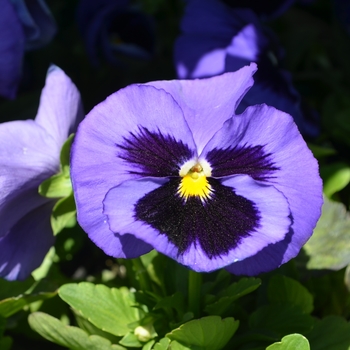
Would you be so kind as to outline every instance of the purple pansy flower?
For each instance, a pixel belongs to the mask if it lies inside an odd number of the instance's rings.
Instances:
[[[236,70],[252,62],[256,62],[259,68],[254,78],[255,84],[242,101],[237,111],[241,112],[248,106],[265,103],[292,115],[302,134],[315,137],[318,133],[318,126],[311,114],[306,117],[302,112],[300,106],[300,97],[293,87],[290,74],[278,66],[283,55],[273,36],[262,27],[257,16],[251,11],[247,9],[232,9],[224,4],[217,0],[190,0],[187,4],[186,11],[181,24],[182,34],[176,41],[174,52],[175,62],[179,79],[190,78],[199,78],[208,77]]]
[[[46,44],[51,40],[56,32],[56,26],[48,8],[42,0],[25,1],[23,0],[0,0],[0,95],[4,97],[13,99],[16,95],[17,89],[21,76],[22,63],[24,51],[34,49]]]
[[[80,0],[77,11],[79,28],[82,34],[89,57],[94,65],[98,65],[99,57],[99,50],[110,63],[119,65],[122,64],[121,57],[134,58],[143,60],[147,60],[151,58],[154,52],[154,33],[153,24],[151,20],[148,16],[137,9],[130,6],[129,0]]]
[[[38,192],[38,186],[44,181],[60,171],[60,151],[69,134],[73,132],[83,117],[80,95],[75,86],[62,70],[53,65],[49,70],[44,88],[42,92],[38,112],[35,120],[15,121],[0,124],[0,220],[1,224],[0,233],[0,276],[10,280],[26,278],[33,270],[39,266],[54,240],[50,222],[50,217],[53,206],[57,200],[43,197]]]
[[[110,256],[131,258],[147,252],[153,248],[196,271],[210,271],[224,267],[236,273],[236,263],[238,273],[253,275],[273,269],[297,255],[302,245],[308,240],[319,217],[322,203],[322,186],[318,171],[318,165],[290,116],[264,104],[247,108],[241,115],[235,115],[235,111],[243,96],[253,84],[252,76],[257,66],[252,64],[236,72],[201,80],[160,81],[126,87],[110,96],[91,111],[79,126],[72,148],[71,159],[71,176],[77,207],[78,221],[93,241]]]

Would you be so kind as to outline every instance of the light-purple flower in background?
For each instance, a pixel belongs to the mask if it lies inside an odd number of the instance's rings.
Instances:
[[[189,0],[181,24],[182,35],[176,41],[174,51],[174,59],[179,79],[208,77],[236,70],[252,62],[256,62],[259,69],[254,77],[255,83],[252,89],[246,94],[237,110],[240,114],[248,106],[265,103],[289,114],[293,117],[301,133],[307,136],[316,136],[319,130],[317,120],[314,113],[301,111],[300,97],[293,86],[290,74],[279,66],[283,53],[272,33],[263,28],[256,14],[248,9],[233,9],[217,0]]]
[[[252,76],[256,70],[256,64],[251,65],[233,73],[228,73],[208,79],[161,81],[127,87],[113,94],[93,109],[79,126],[72,148],[71,159],[71,176],[77,207],[78,222],[93,241],[110,256],[132,258],[145,253],[153,248],[195,271],[210,271],[224,267],[233,273],[253,275],[274,269],[296,256],[304,243],[309,239],[319,217],[322,203],[322,184],[318,172],[318,165],[290,116],[264,104],[247,108],[241,115],[235,115],[235,111],[244,95],[253,84]]]
[[[52,209],[57,200],[43,197],[38,192],[39,185],[44,181],[60,171],[60,152],[62,146],[70,134],[76,130],[77,125],[84,117],[79,93],[76,87],[63,71],[56,66],[52,66],[48,72],[46,83],[41,95],[39,108],[35,120],[13,121],[0,124],[0,268],[0,277],[11,280],[27,278],[31,272],[40,265],[44,257],[53,243],[54,239],[50,223],[50,217]]]
[[[18,0],[0,0],[0,91],[0,95],[7,98],[15,98],[22,71],[22,61],[25,50],[31,50],[36,49],[46,44],[52,39],[56,32],[56,25],[52,16],[48,8],[43,0],[34,0],[30,1]]]

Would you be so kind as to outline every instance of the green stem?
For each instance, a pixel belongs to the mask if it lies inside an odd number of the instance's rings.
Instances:
[[[201,297],[202,275],[201,274],[191,270],[189,270],[189,274],[188,295],[188,300],[189,310],[193,312],[195,318],[198,318],[200,314],[201,298]]]
[[[133,266],[135,273],[135,275],[139,282],[140,288],[142,290],[146,291],[150,291],[152,290],[151,286],[151,282],[146,268],[145,267],[140,257],[138,258],[132,259]]]

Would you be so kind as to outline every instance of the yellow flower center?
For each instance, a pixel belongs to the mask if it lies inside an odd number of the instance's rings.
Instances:
[[[211,170],[209,164],[204,164],[206,168],[205,171],[200,163],[196,163],[195,165],[191,166],[188,171],[188,167],[192,164],[186,164],[182,167],[180,171],[180,175],[182,179],[178,189],[178,194],[186,200],[191,196],[195,196],[200,197],[201,200],[204,201],[209,198],[212,191],[211,187],[206,177],[211,175]]]

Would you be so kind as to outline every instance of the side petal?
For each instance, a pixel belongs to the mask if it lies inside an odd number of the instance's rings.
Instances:
[[[0,237],[4,236],[10,228],[14,226],[16,222],[30,211],[46,202],[47,198],[41,197],[38,193],[38,187],[40,183],[54,174],[59,170],[59,149],[54,141],[46,131],[31,120],[25,121],[15,121],[0,124],[0,220],[1,224],[0,229]]]
[[[28,277],[33,270],[40,266],[46,254],[54,242],[54,238],[51,227],[50,221],[50,217],[53,206],[52,202],[35,209],[19,220],[9,231],[5,237],[0,238],[0,277],[10,280],[22,280]]]
[[[257,69],[255,62],[235,72],[226,73],[220,76],[198,80],[157,81],[147,84],[163,89],[172,95],[183,111],[187,122],[192,132],[199,154],[206,144],[211,138],[222,126],[225,121],[233,116],[238,105],[243,97],[253,84],[253,80],[252,76]]]
[[[7,98],[13,99],[16,95],[18,85],[20,80],[22,67],[22,60],[24,51],[25,39],[21,24],[14,8],[10,0],[0,0],[1,15],[0,28],[0,95]]]
[[[71,176],[77,207],[78,222],[94,242],[100,239],[111,241],[112,234],[106,224],[106,217],[103,213],[103,199],[108,191],[122,182],[129,179],[145,176],[145,171],[160,171],[159,176],[164,176],[161,168],[174,164],[179,150],[193,154],[195,147],[192,136],[179,105],[174,100],[168,93],[150,86],[132,85],[115,93],[93,109],[79,126],[73,143],[71,157]],[[123,243],[114,243],[106,253],[113,256],[130,257],[131,252],[124,252]],[[142,248],[144,253],[151,249],[145,243]],[[170,147],[167,139],[174,147]]]
[[[193,205],[183,202],[181,198],[177,197],[172,184],[173,179],[168,182],[151,178],[127,181],[109,191],[104,201],[104,211],[108,218],[109,225],[112,231],[121,235],[132,234],[150,244],[157,250],[184,265],[196,271],[212,271],[248,257],[255,254],[269,244],[277,242],[284,238],[289,229],[290,223],[288,203],[283,195],[272,186],[267,186],[257,183],[248,176],[236,176],[225,179],[221,184],[217,182],[212,198],[206,202]],[[234,206],[228,207],[228,203],[239,204],[239,208]],[[253,208],[243,203],[247,201],[253,204]],[[143,213],[147,219],[140,219]],[[232,195],[237,198],[231,202]]]
[[[293,222],[290,233],[287,237],[284,246],[284,253],[280,263],[285,263],[297,255],[303,245],[310,237],[321,213],[322,200],[322,182],[319,175],[318,164],[299,132],[291,116],[266,105],[248,107],[242,115],[235,116],[225,123],[224,127],[216,134],[206,147],[201,156],[205,158],[212,149],[228,149],[236,147],[246,148],[248,146],[262,146],[269,159],[270,176],[260,179],[262,183],[273,185],[287,198]],[[276,267],[275,263],[271,260],[273,267],[269,267],[269,252],[270,248],[266,248],[263,253],[266,258],[266,263],[257,267],[262,269],[253,272],[256,274]],[[249,271],[249,264],[245,264],[241,271]],[[234,264],[230,270],[234,271]]]
[[[45,86],[42,90],[38,112],[35,121],[47,131],[55,140],[58,146],[61,147],[68,137],[70,133],[75,132],[78,124],[84,117],[80,94],[73,82],[71,80],[59,67],[52,65],[49,69],[47,74]]]

